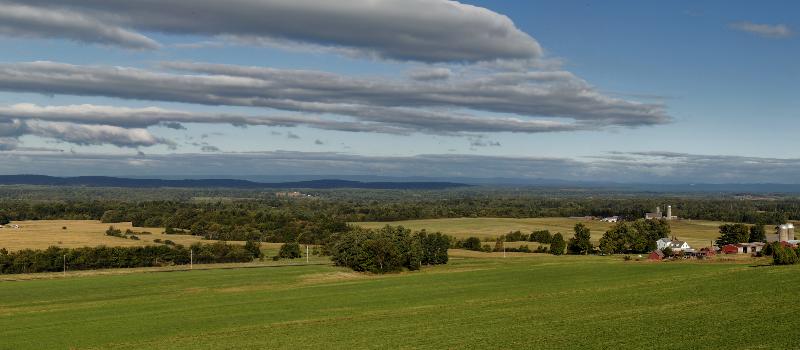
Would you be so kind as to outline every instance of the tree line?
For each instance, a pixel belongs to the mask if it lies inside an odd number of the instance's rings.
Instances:
[[[126,268],[183,265],[189,264],[193,256],[194,263],[221,263],[248,262],[261,257],[260,249],[256,243],[251,243],[250,247],[229,244],[222,242],[217,242],[210,244],[194,244],[188,248],[180,245],[173,246],[165,245],[159,245],[135,247],[110,247],[102,246],[96,247],[68,248],[52,247],[42,250],[36,250],[28,249],[11,252],[5,249],[0,249],[0,274],[10,274],[48,272],[58,272],[63,271],[64,267],[68,270],[88,270],[114,268]]]

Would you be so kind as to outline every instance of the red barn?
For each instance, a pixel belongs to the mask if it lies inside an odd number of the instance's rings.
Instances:
[[[655,250],[649,254],[648,259],[658,261],[663,259],[664,257],[664,253],[660,250]]]
[[[737,245],[729,244],[727,245],[726,245],[721,248],[721,252],[725,254],[738,254],[739,252],[739,248]]]

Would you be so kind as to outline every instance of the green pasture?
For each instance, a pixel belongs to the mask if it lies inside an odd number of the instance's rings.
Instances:
[[[50,279],[0,282],[0,349],[363,349],[483,349],[492,348],[515,349],[783,349],[796,348],[800,325],[797,297],[800,286],[800,266],[758,266],[766,261],[749,259],[737,262],[668,262],[624,261],[619,257],[561,256],[530,254],[504,258],[494,254],[470,257],[455,250],[450,264],[420,271],[380,276],[360,274],[327,265],[225,269],[57,277]]]
[[[566,218],[449,218],[443,219],[413,220],[389,222],[358,222],[353,224],[368,228],[378,228],[387,225],[400,225],[413,230],[425,229],[432,232],[437,231],[460,238],[475,236],[481,238],[494,238],[502,234],[518,230],[528,233],[534,230],[549,230],[553,233],[560,232],[567,238],[572,236],[575,223],[583,223],[591,229],[593,241],[597,242],[602,236],[613,224],[602,222],[598,220],[590,220]],[[673,235],[679,239],[684,240],[694,247],[700,248],[711,245],[711,241],[715,240],[719,235],[718,228],[721,222],[694,220],[679,220],[670,222]]]

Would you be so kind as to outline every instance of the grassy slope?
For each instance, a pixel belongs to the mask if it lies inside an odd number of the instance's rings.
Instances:
[[[364,227],[377,228],[388,224],[393,225],[401,225],[414,230],[426,229],[430,231],[438,231],[461,238],[472,236],[483,238],[496,236],[518,230],[528,233],[534,230],[548,229],[553,233],[560,232],[567,237],[572,237],[574,225],[579,222],[586,224],[591,230],[593,240],[598,242],[604,232],[610,228],[613,224],[598,221],[564,218],[527,218],[523,219],[505,218],[455,218],[447,219],[413,220],[392,222],[369,222],[353,223]],[[671,221],[672,234],[680,239],[685,240],[694,247],[700,248],[710,245],[710,242],[718,237],[718,226],[722,223],[718,222],[691,220]]]
[[[529,256],[519,258],[454,259],[450,265],[417,272],[377,277],[360,275],[329,266],[316,266],[134,274],[0,283],[0,336],[4,348],[23,349],[62,348],[131,349],[309,348],[666,348],[770,349],[795,347],[800,320],[795,302],[800,281],[800,267],[751,267],[745,264],[622,262],[620,258]]]

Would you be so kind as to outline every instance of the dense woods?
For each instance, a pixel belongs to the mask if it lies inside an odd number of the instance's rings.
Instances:
[[[404,268],[410,270],[416,270],[425,265],[433,265],[446,264],[448,260],[447,252],[450,245],[450,238],[439,233],[430,234],[424,231],[412,233],[409,229],[387,226],[379,230],[355,229],[342,235],[329,247],[333,261],[336,265],[349,267],[356,271],[367,271],[377,273],[382,273],[398,271]]]

